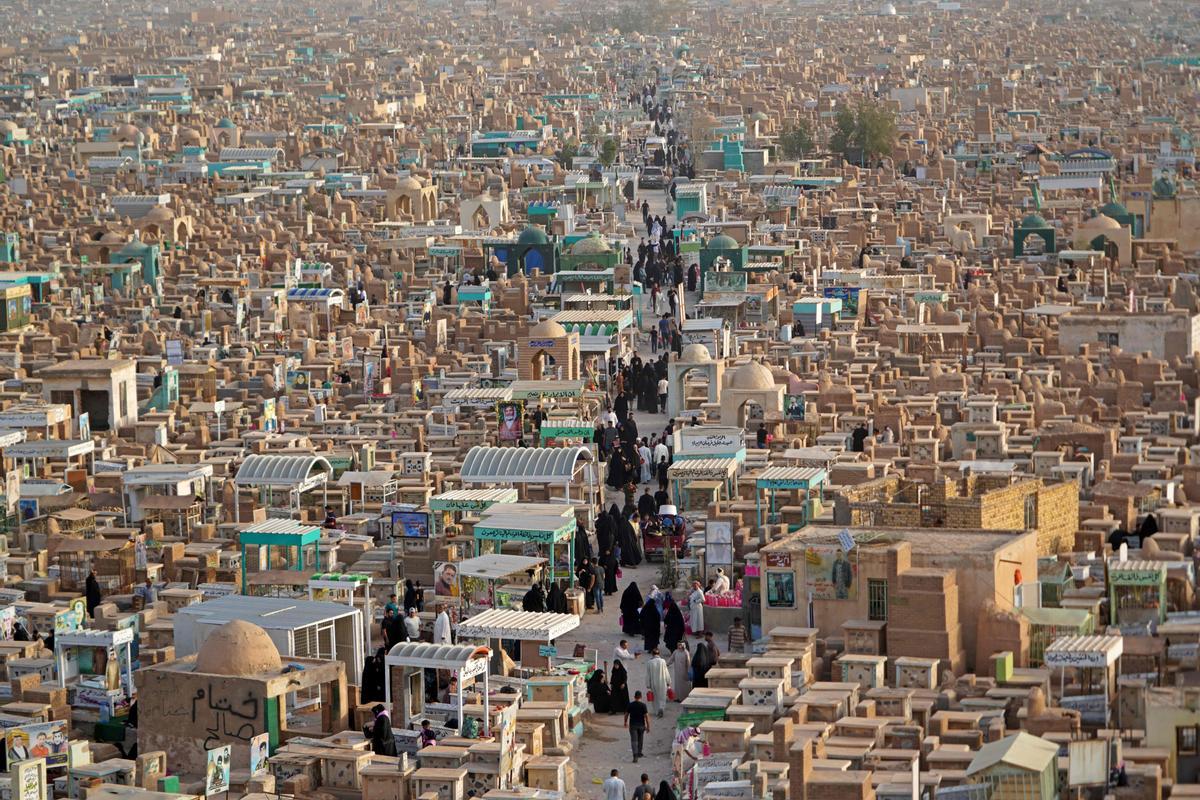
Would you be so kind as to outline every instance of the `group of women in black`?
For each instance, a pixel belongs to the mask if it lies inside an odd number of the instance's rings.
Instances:
[[[638,412],[659,413],[658,382],[668,376],[668,355],[665,349],[657,359],[648,359],[644,363],[638,354],[632,357],[629,364],[621,368],[623,394],[614,399],[614,413],[622,420],[622,408],[625,412],[625,417],[629,415],[630,404],[636,402]],[[636,425],[632,436],[627,438],[637,441]]]
[[[588,695],[596,713],[615,714],[624,714],[630,702],[627,671],[618,658],[613,665],[610,676],[606,676],[604,669],[596,669],[587,682]]]
[[[548,593],[540,583],[535,583],[522,599],[522,610],[536,612],[568,613],[568,605],[566,595],[559,582],[552,582]]]
[[[682,612],[672,597],[656,589],[644,601],[636,582],[631,582],[622,595],[620,603],[622,632],[630,636],[639,636],[643,638],[645,652],[650,653],[662,643],[668,652],[673,652],[685,636],[685,625]]]
[[[600,552],[600,560],[605,569],[605,594],[613,594],[617,592],[616,575],[618,566],[633,567],[641,563],[643,557],[639,541],[631,521],[637,514],[636,508],[630,504],[622,511],[614,502],[608,511],[599,515],[595,528],[597,546]],[[581,556],[577,547],[576,552],[576,560],[580,565],[586,554]]]

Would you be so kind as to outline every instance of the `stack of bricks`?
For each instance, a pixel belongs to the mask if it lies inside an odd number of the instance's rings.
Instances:
[[[909,603],[891,608],[888,625],[887,646],[888,657],[915,656],[939,659],[957,673],[961,671],[965,662],[958,611],[959,607],[959,594],[954,571],[915,568],[904,571],[899,577],[899,594],[909,597]]]

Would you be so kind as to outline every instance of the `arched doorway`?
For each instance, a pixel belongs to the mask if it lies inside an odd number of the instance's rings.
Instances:
[[[755,400],[751,399],[746,401],[739,407],[738,416],[738,425],[747,430],[754,428],[764,420],[764,410],[761,404]]]
[[[680,410],[687,410],[693,407],[697,397],[700,404],[708,402],[710,377],[709,370],[703,367],[694,367],[684,372],[680,377],[678,383],[678,389],[681,393],[678,406]]]
[[[472,225],[478,230],[489,230],[491,227],[489,216],[485,208],[481,203],[476,209],[472,217]]]
[[[530,274],[535,270],[544,270],[545,264],[544,259],[541,252],[537,250],[531,249],[526,251],[523,261],[525,274]]]
[[[531,360],[531,368],[532,380],[538,380],[553,379],[557,378],[557,366],[555,358],[547,350],[539,350],[533,356]]]

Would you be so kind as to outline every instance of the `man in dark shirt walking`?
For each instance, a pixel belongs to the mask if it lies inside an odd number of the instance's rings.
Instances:
[[[629,731],[633,760],[635,764],[643,755],[644,735],[650,730],[649,713],[648,708],[642,700],[642,691],[635,691],[634,700],[628,705],[625,715],[624,724]]]

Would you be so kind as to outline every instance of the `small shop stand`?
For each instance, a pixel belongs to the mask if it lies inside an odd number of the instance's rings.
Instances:
[[[667,470],[675,505],[684,511],[706,509],[711,502],[738,497],[737,474],[740,464],[737,458],[700,458],[681,460],[677,459]]]
[[[286,569],[302,572],[317,565],[318,543],[321,537],[321,530],[318,526],[293,520],[269,519],[263,522],[243,526],[239,532],[239,541],[241,549],[241,563],[242,593],[246,592],[248,559],[247,548],[254,548],[253,555],[257,572],[274,567],[272,557],[274,552]]]
[[[464,715],[464,689],[482,675],[483,687],[482,695],[491,704],[489,693],[489,660],[492,652],[486,647],[418,642],[403,642],[394,645],[385,657],[385,697],[391,701],[392,713],[401,728],[414,729],[426,718],[434,719],[426,707],[424,670],[431,669],[453,673],[458,679],[456,702],[442,707],[448,712],[438,721],[443,721],[452,713],[457,715],[457,725],[453,730],[462,730]],[[483,732],[490,736],[491,722],[489,714],[483,716]]]
[[[524,596],[538,578],[547,560],[543,558],[506,554],[491,553],[464,560],[458,564],[459,576],[463,584],[461,595],[468,608],[468,612],[494,608],[501,609],[521,609]]]
[[[569,578],[571,586],[575,586],[574,559],[575,533],[577,525],[573,507],[559,504],[510,503],[492,505],[474,526],[473,532],[477,554],[482,555],[508,543],[513,543],[525,550],[539,552],[543,550],[548,561],[548,577],[551,583],[561,578]],[[565,544],[567,557],[565,568],[555,561],[555,546]]]
[[[76,713],[85,709],[93,709],[98,715],[98,720],[103,721],[127,714],[136,692],[133,676],[133,649],[134,629],[130,627],[116,630],[98,630],[86,629],[56,634],[54,645],[55,663],[59,686],[69,689],[70,703]]]
[[[1118,635],[1092,635],[1060,638],[1049,645],[1044,652],[1044,665],[1051,670],[1051,682],[1056,669],[1059,674],[1059,705],[1064,708],[1079,710],[1084,724],[1109,727],[1111,712],[1110,700],[1118,672],[1116,665],[1123,653],[1123,637]],[[1067,696],[1067,670],[1074,670],[1073,687],[1079,691]],[[1095,692],[1097,677],[1102,685],[1102,693]]]
[[[432,497],[429,502],[429,507],[433,513],[430,533],[431,537],[441,537],[452,519],[456,521],[461,515],[481,513],[498,503],[516,503],[519,498],[517,490],[512,488],[496,488],[494,489],[460,489],[443,492]]]
[[[1110,623],[1119,626],[1139,626],[1156,625],[1166,620],[1168,566],[1160,561],[1136,560],[1119,561],[1111,560],[1108,566],[1108,578]]]
[[[801,500],[801,526],[806,525],[817,515],[813,512],[820,508],[821,491],[828,478],[828,474],[824,469],[808,467],[770,466],[760,472],[755,478],[755,502],[757,523],[760,531],[764,524],[762,504],[762,492],[766,490],[768,498],[767,521],[776,522],[776,496],[779,491],[804,493]]]
[[[518,610],[496,608],[478,614],[460,623],[457,630],[459,639],[483,639],[490,645],[493,639],[518,642],[519,660],[521,667],[527,670],[552,668],[557,651],[553,641],[579,627],[580,619],[577,615],[546,612],[529,612]]]
[[[308,600],[325,600],[345,603],[351,607],[359,609],[362,614],[364,642],[371,642],[371,626],[374,619],[373,608],[372,578],[370,575],[349,573],[317,573],[308,580]]]

